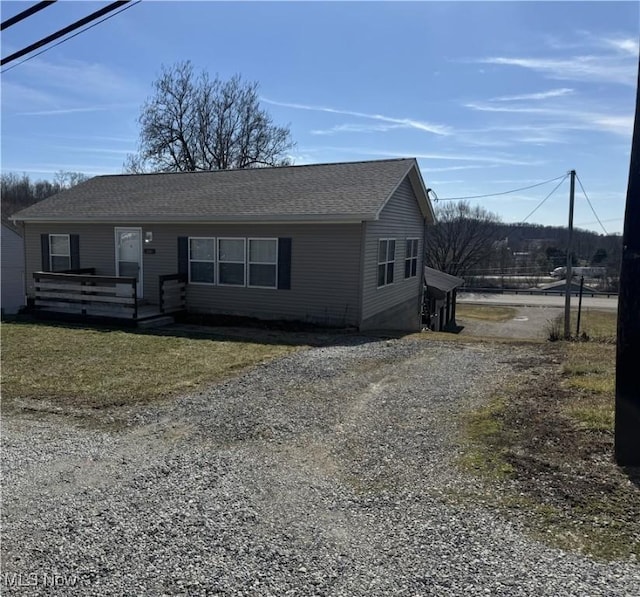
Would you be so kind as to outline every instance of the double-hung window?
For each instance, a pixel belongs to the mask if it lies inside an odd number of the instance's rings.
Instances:
[[[189,237],[189,281],[192,283],[215,284],[215,238],[193,237]]]
[[[405,279],[408,278],[415,277],[417,274],[418,252],[418,239],[407,239],[406,242],[405,265]]]
[[[67,234],[49,234],[49,248],[50,270],[54,272],[67,270],[71,269],[70,236]]]
[[[395,253],[395,239],[379,239],[378,262],[378,287],[392,284],[394,279]]]
[[[245,286],[245,238],[218,238],[218,284],[224,285]]]
[[[277,271],[278,249],[278,238],[266,239],[249,238],[248,241],[248,285],[252,287],[273,288],[277,288]]]

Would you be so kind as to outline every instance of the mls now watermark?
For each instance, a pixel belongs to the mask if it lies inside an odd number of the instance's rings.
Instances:
[[[73,587],[80,584],[80,579],[77,575],[71,574],[61,574],[50,572],[35,572],[29,573],[17,572],[13,573],[9,572],[3,572],[2,577],[2,586],[9,588],[38,587],[48,587],[52,588],[61,587]]]

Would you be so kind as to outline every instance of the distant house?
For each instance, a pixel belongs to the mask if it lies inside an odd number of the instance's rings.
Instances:
[[[354,326],[360,329],[419,330],[425,224],[434,222],[433,211],[415,158],[361,162],[205,172],[99,176],[27,208],[13,217],[24,224],[26,252],[26,292],[38,309],[53,313],[139,318],[179,310],[197,314],[225,314],[275,320],[295,320],[335,326]]]
[[[1,299],[0,306],[3,314],[16,314],[25,303],[24,255],[24,248],[23,239],[19,229],[11,223],[2,221],[1,228],[1,277],[0,281],[1,293]]]
[[[443,331],[455,325],[457,292],[457,288],[465,283],[463,279],[425,266],[423,271],[424,285],[423,323],[434,331]]]

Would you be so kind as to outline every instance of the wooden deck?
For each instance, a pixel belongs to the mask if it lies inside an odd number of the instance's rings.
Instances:
[[[36,316],[59,319],[89,321],[106,321],[128,325],[136,325],[141,322],[185,310],[185,291],[186,281],[183,276],[176,274],[159,276],[159,304],[151,304],[137,299],[137,279],[130,277],[96,276],[91,268],[70,272],[34,272],[35,295],[34,304]]]

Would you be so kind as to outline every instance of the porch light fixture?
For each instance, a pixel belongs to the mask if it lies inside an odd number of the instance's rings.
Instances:
[[[146,231],[145,233],[145,237],[144,242],[147,243],[151,243],[153,239],[153,232],[151,231]]]

